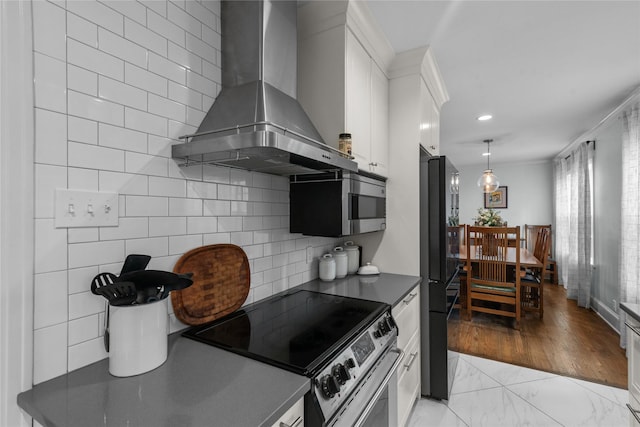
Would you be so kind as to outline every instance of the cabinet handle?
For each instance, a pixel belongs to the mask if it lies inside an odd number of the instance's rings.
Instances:
[[[296,427],[300,425],[303,420],[303,418],[299,416],[299,417],[296,418],[292,424],[290,424],[290,425],[284,422],[280,422],[280,427]]]
[[[375,166],[374,167],[378,166],[378,163],[376,162],[372,162],[368,164],[371,166]]]
[[[404,300],[403,299],[404,304],[408,305],[412,299],[416,297],[417,295],[417,293],[410,293],[408,298]]]
[[[631,325],[627,322],[625,322],[625,325],[633,331],[636,335],[640,336],[640,330],[638,328]]]
[[[415,352],[410,354],[410,359],[408,363],[404,365],[407,371],[411,368],[412,364],[415,362],[418,352]]]
[[[628,403],[626,405],[638,423],[640,423],[640,416],[638,415],[640,412],[640,411],[636,410]]]

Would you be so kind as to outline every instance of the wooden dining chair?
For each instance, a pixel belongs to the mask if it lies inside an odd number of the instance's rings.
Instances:
[[[467,244],[466,249],[467,289],[467,318],[471,320],[474,311],[510,317],[514,319],[514,328],[518,330],[521,318],[520,285],[520,246],[509,247],[509,235],[515,235],[518,240],[520,236],[520,227],[486,227],[468,226],[466,242],[470,242],[470,236],[474,237],[474,245]]]
[[[540,228],[547,228],[549,231],[548,253],[546,257],[545,270],[545,275],[548,275],[551,283],[558,284],[558,274],[557,263],[553,257],[552,250],[553,247],[552,242],[552,225],[537,225],[525,224],[525,245],[533,254],[535,242],[537,238],[537,233]]]
[[[545,264],[537,268],[530,268],[526,270],[524,277],[521,278],[521,297],[522,309],[526,311],[533,311],[538,313],[540,318],[543,318],[544,306],[544,284],[546,283]],[[546,227],[539,227],[535,242],[533,255],[544,263],[545,258],[547,257],[550,240],[550,229]]]

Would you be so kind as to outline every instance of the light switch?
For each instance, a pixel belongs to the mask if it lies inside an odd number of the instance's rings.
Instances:
[[[88,227],[105,226],[118,226],[118,194],[111,192],[99,192],[78,190],[56,189],[55,202],[55,224],[56,228]]]

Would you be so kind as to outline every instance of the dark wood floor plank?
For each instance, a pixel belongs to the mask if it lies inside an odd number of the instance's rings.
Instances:
[[[586,380],[626,389],[627,385],[627,362],[625,351],[619,347],[619,335],[593,311],[577,307],[575,301],[567,300],[565,290],[562,286],[550,285],[544,288],[545,311],[543,320],[534,313],[526,313],[520,324],[520,330],[514,330],[511,325],[514,320],[483,313],[474,313],[471,321],[461,320],[457,309],[449,320],[448,336],[450,350]]]

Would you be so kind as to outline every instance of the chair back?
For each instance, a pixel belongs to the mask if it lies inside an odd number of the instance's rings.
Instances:
[[[520,235],[520,227],[484,227],[468,226],[467,231],[467,242],[473,240],[473,245],[466,245],[467,271],[472,272],[470,280],[475,284],[496,287],[519,287],[520,275],[513,273],[520,270],[520,249],[519,245],[509,247],[509,235],[515,235],[519,241]]]
[[[547,230],[547,258],[551,256],[551,236],[552,232],[551,229],[551,225],[537,225],[525,224],[524,229],[525,227],[525,247],[536,256],[539,260],[543,261],[545,257],[543,256],[539,257],[535,252],[538,240],[538,233],[542,228]]]

